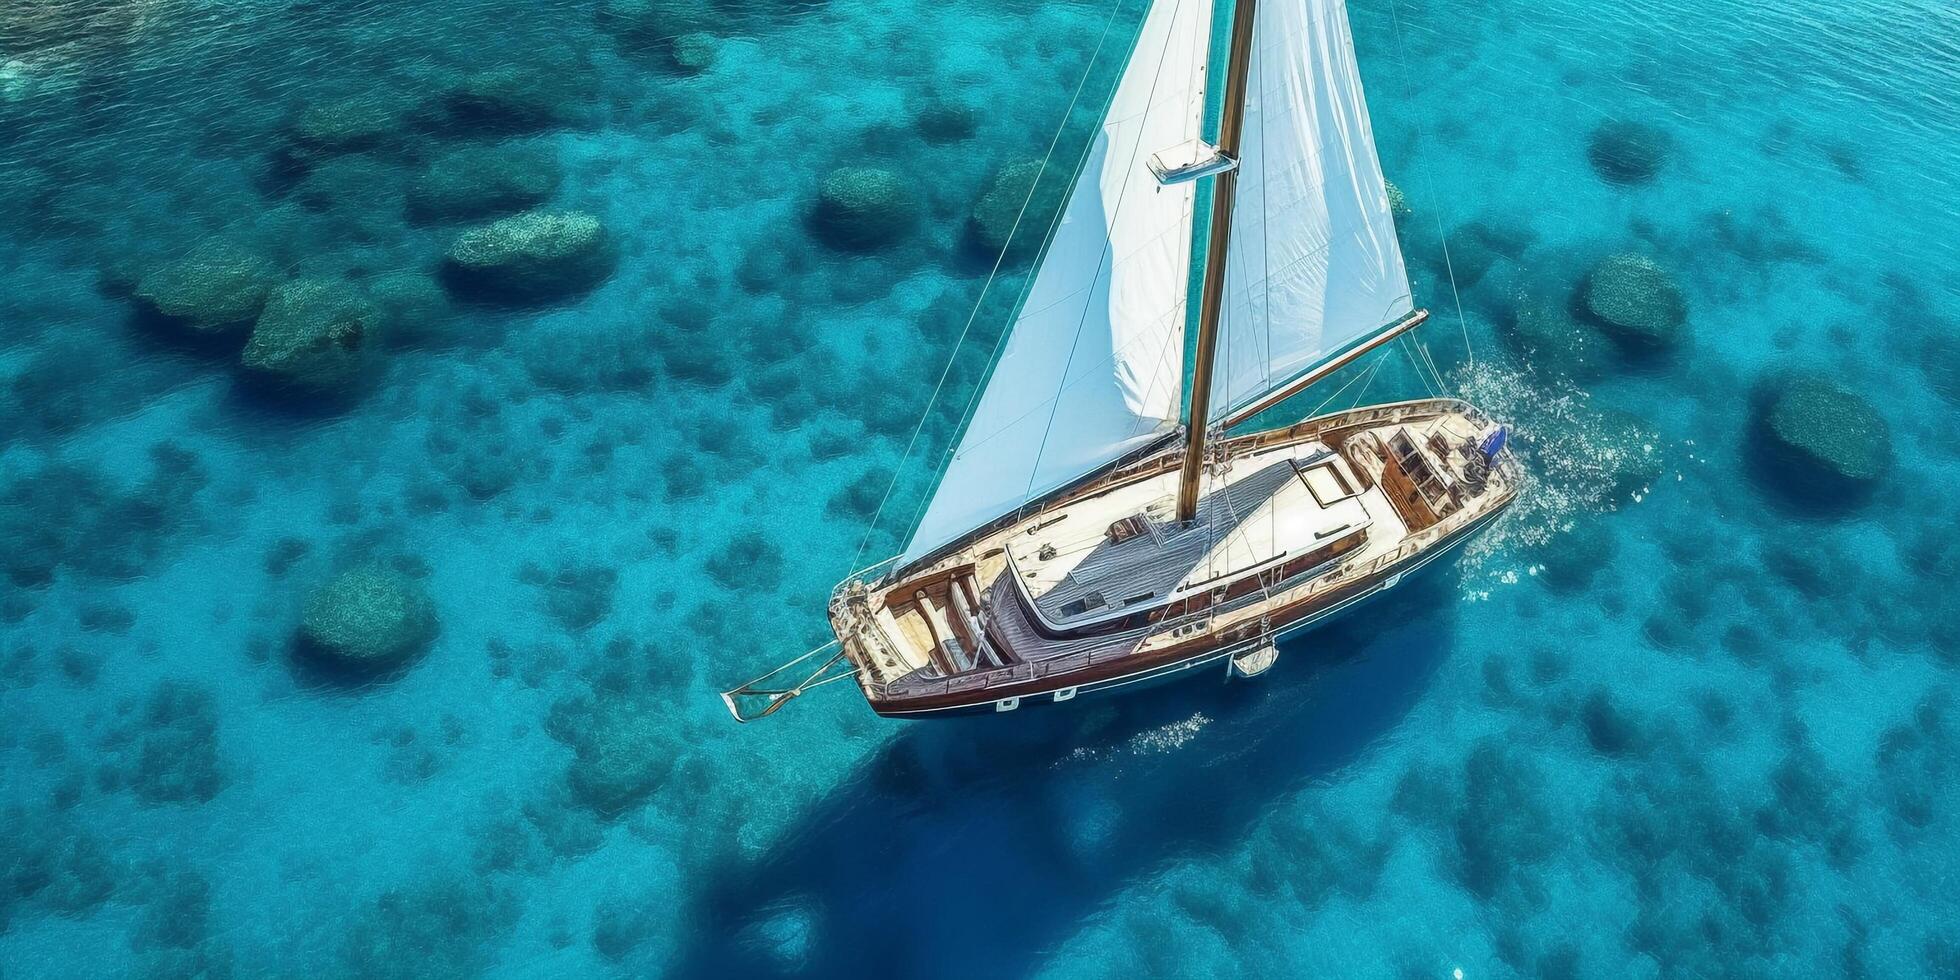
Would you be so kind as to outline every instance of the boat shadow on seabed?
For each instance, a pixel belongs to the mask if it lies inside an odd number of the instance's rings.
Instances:
[[[689,948],[678,962],[680,976],[1007,977],[1026,974],[1132,878],[1188,853],[1234,845],[1273,801],[1350,763],[1403,719],[1453,645],[1458,605],[1455,570],[1437,569],[1336,622],[1282,642],[1278,669],[1252,682],[1196,678],[1128,697],[992,716],[913,724],[811,813],[771,853],[728,870],[709,890]]]

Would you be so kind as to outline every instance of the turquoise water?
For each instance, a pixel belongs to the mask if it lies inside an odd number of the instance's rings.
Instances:
[[[1350,0],[1383,165],[1409,203],[1401,229],[1444,382],[1514,422],[1535,492],[1460,561],[1337,626],[1300,638],[1259,684],[1200,683],[1078,709],[932,726],[879,722],[847,690],[826,689],[761,725],[734,727],[713,692],[823,640],[822,599],[842,572],[892,551],[958,412],[932,413],[908,462],[913,430],[987,277],[967,220],[1003,163],[1075,149],[1136,3],[1019,2],[102,0],[0,11],[0,712],[0,975],[715,975],[1953,976],[1960,973],[1956,550],[1960,383],[1960,14],[1949,4]],[[201,338],[145,306],[176,260],[217,240],[266,282],[322,281],[365,313],[360,335],[302,349],[300,385],[267,382],[240,333]],[[1891,452],[1877,481],[1847,493],[1764,451],[1766,403],[1782,376],[1819,371],[1868,400]],[[453,241],[521,201],[598,217],[605,247],[534,296],[490,295],[442,262]],[[330,664],[299,629],[323,585],[348,569],[378,569],[438,624],[387,670]],[[1679,286],[1686,324],[1666,349],[1634,355],[1585,324],[1547,330],[1601,254],[1645,254]],[[897,173],[914,207],[879,248],[841,240],[811,213],[824,174],[856,165]],[[966,335],[941,403],[963,406],[1019,281],[1012,262]],[[1404,346],[1291,407],[1420,393]],[[493,142],[526,146],[522,180],[462,157],[460,204],[427,183],[447,153]],[[1596,151],[1603,122],[1647,126]],[[238,290],[200,293],[207,315]]]

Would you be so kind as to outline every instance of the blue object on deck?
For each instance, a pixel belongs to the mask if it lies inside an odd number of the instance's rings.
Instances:
[[[1487,459],[1493,459],[1506,446],[1508,439],[1508,426],[1500,425],[1485,435],[1479,447],[1479,452]]]

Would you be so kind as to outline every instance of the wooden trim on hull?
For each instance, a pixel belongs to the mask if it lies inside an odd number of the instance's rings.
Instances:
[[[1000,702],[1014,700],[1018,708],[1052,704],[1176,679],[1203,665],[1250,650],[1268,639],[1267,634],[1245,625],[1223,639],[1208,637],[1147,654],[1138,654],[1057,675],[973,690],[895,698],[867,697],[873,711],[882,716],[897,718],[934,718],[983,713],[1001,713]],[[1277,610],[1270,616],[1272,641],[1309,629],[1396,584],[1458,548],[1504,513],[1515,500],[1515,492],[1510,498],[1421,551],[1346,586]],[[1072,690],[1076,693],[1059,700],[1055,694]]]

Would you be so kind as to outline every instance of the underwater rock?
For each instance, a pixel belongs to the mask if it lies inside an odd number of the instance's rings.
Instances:
[[[921,206],[917,193],[896,174],[887,170],[865,167],[846,167],[831,171],[822,182],[810,219],[816,238],[833,247],[847,251],[874,251],[901,242],[913,232],[920,219]]]
[[[392,347],[405,348],[437,346],[445,339],[443,327],[450,315],[448,297],[433,277],[421,272],[402,271],[382,275],[368,283],[367,292],[377,311],[377,322],[382,325],[382,340]]]
[[[412,220],[428,223],[479,219],[524,211],[544,203],[556,192],[564,176],[558,156],[550,147],[533,144],[508,144],[460,149],[438,158],[410,186],[406,203]]]
[[[781,547],[757,532],[743,532],[707,560],[707,570],[719,582],[728,587],[764,591],[774,588],[781,578],[784,562]]]
[[[445,278],[454,292],[506,302],[545,302],[568,297],[593,289],[611,275],[612,257],[605,229],[597,217],[586,212],[538,210],[522,213],[464,233],[449,250],[444,265]]]
[[[113,862],[98,838],[57,813],[30,811],[20,805],[10,805],[0,813],[0,936],[5,934],[14,915],[34,908],[68,916],[88,915],[117,894],[119,883],[115,875],[120,863]]]
[[[705,6],[693,0],[603,0],[598,9],[596,19],[602,28],[633,44],[648,43],[704,29],[717,19],[715,8]]]
[[[1031,228],[1031,221],[1041,219],[1028,197],[1041,173],[1041,161],[1017,161],[998,170],[966,219],[966,236],[973,250],[987,259],[993,259],[1007,249],[1009,236],[1017,233],[1016,221]],[[1039,249],[1041,235],[1018,235],[1024,252]]]
[[[597,812],[610,815],[620,813],[640,802],[664,781],[684,748],[670,713],[638,697],[611,697],[596,702],[574,736],[575,756],[567,775],[575,796]]]
[[[269,261],[226,243],[210,242],[140,278],[134,295],[145,313],[196,338],[241,333],[257,319],[278,275]]]
[[[1849,503],[1863,496],[1888,472],[1892,455],[1889,427],[1870,402],[1822,374],[1798,374],[1765,383],[1755,401],[1756,455],[1764,482],[1797,501],[1828,505]]]
[[[306,603],[300,628],[303,651],[339,666],[369,671],[384,670],[396,666],[416,654],[435,636],[438,626],[434,604],[421,585],[405,575],[375,564],[345,571],[314,591]]]
[[[1671,276],[1651,259],[1627,252],[1606,257],[1588,272],[1582,292],[1585,310],[1621,348],[1634,353],[1650,353],[1668,350],[1682,342],[1686,318],[1686,304],[1682,292]]]
[[[1500,338],[1541,371],[1565,375],[1577,381],[1593,380],[1602,376],[1613,361],[1611,349],[1599,332],[1582,323],[1574,316],[1569,292],[1554,285],[1532,282],[1518,287],[1514,314],[1508,321],[1509,329],[1500,331]]]
[[[1664,166],[1672,150],[1672,139],[1667,132],[1651,125],[1633,121],[1607,121],[1596,127],[1588,138],[1587,149],[1588,160],[1597,175],[1607,182],[1619,185],[1636,185],[1651,182]]]
[[[315,157],[360,151],[380,146],[401,132],[408,104],[392,94],[371,93],[314,105],[302,110],[291,124],[290,134],[298,154]]]
[[[1499,739],[1486,738],[1473,749],[1464,763],[1462,796],[1455,813],[1452,827],[1457,848],[1455,871],[1461,883],[1473,894],[1487,900],[1526,883],[1535,875],[1534,866],[1556,850],[1560,837],[1550,821],[1543,774],[1524,752],[1507,748]]]
[[[781,904],[743,930],[740,939],[741,945],[761,955],[776,969],[791,973],[801,971],[819,942],[819,920],[817,910],[804,900]]]
[[[544,606],[550,616],[568,630],[581,633],[604,620],[612,611],[619,573],[615,569],[594,565],[570,565],[547,577],[536,568],[526,568],[524,578],[542,589]]]
[[[299,388],[324,392],[342,386],[357,374],[373,341],[377,315],[375,308],[351,285],[339,280],[319,278],[298,280],[273,290],[241,356],[241,364],[252,373]]]
[[[696,31],[680,35],[672,39],[669,46],[669,60],[674,69],[684,74],[699,74],[710,70],[716,62],[721,44],[720,38],[708,32]]]

